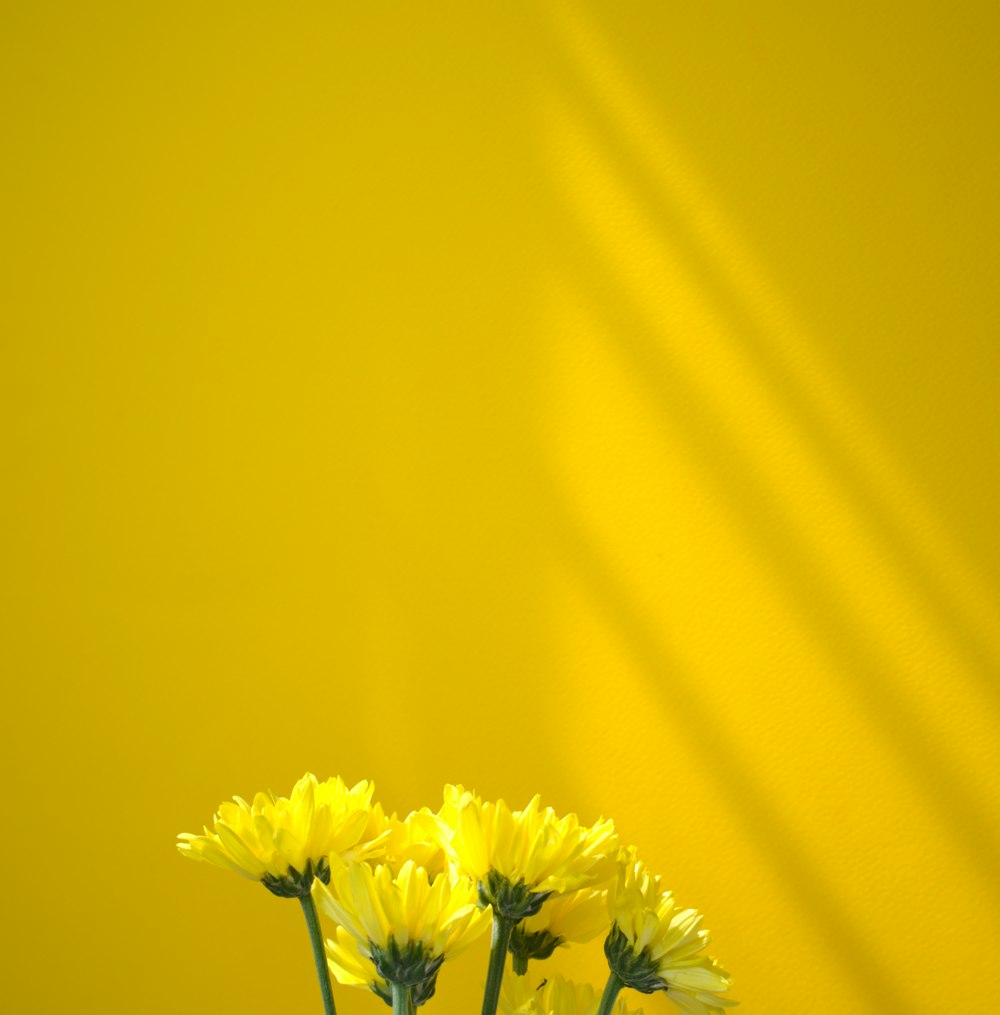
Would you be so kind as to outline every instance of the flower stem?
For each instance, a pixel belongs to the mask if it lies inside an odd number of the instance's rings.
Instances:
[[[597,1015],[611,1015],[613,1007],[618,995],[624,986],[623,981],[618,977],[616,973],[611,972],[598,1009]]]
[[[333,997],[329,971],[326,959],[324,944],[315,902],[311,895],[306,895],[299,898],[309,931],[312,948],[324,1006],[325,1015],[336,1015],[336,1009]]]
[[[495,913],[493,922],[491,948],[486,985],[481,1015],[496,1015],[507,952],[516,921]]]
[[[391,984],[392,998],[392,1009],[393,1015],[412,1015],[415,1010],[412,999],[411,988],[406,985],[394,982]]]

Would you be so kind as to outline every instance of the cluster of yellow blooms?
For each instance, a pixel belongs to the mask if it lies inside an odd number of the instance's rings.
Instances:
[[[350,789],[338,776],[321,783],[307,773],[286,798],[258,792],[251,804],[239,798],[221,805],[210,830],[180,836],[180,851],[260,882],[275,895],[299,899],[310,930],[326,1015],[336,1015],[330,973],[342,984],[370,989],[392,1006],[393,1015],[411,1015],[434,995],[439,968],[489,928],[493,933],[482,1015],[487,1015],[585,1015],[642,1015],[619,996],[624,987],[644,993],[663,991],[685,1015],[715,1015],[736,1002],[719,996],[730,987],[728,975],[703,950],[709,939],[696,910],[681,910],[636,857],[635,848],[621,848],[610,819],[586,827],[572,814],[560,818],[535,797],[522,810],[512,811],[503,801],[489,802],[459,786],[446,786],[439,810],[424,808],[400,819],[372,803],[373,786],[364,781]],[[603,932],[610,975],[603,993],[555,977],[534,988],[526,975],[529,962],[547,959],[558,946],[589,941]],[[319,913],[330,920],[330,934],[324,938]],[[513,976],[504,977],[509,953]]]

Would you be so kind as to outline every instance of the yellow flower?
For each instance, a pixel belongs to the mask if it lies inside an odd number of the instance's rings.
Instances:
[[[297,782],[289,798],[277,797],[270,793],[257,793],[250,804],[238,797],[220,805],[211,830],[206,827],[203,835],[183,833],[177,846],[185,856],[215,864],[253,880],[261,881],[275,894],[288,897],[307,897],[314,877],[324,880],[329,878],[329,857],[364,855],[374,847],[363,838],[368,822],[373,785],[364,781],[349,789],[339,776],[320,783],[308,773]]]
[[[402,821],[396,815],[386,816],[380,804],[375,804],[372,808],[365,837],[380,842],[379,861],[392,867],[397,872],[406,861],[410,860],[427,871],[430,878],[444,871],[448,865],[448,857],[442,844],[447,831],[440,818],[427,808],[412,812]]]
[[[516,920],[535,914],[549,895],[567,893],[591,886],[606,876],[606,860],[617,848],[613,822],[601,820],[591,827],[582,826],[574,813],[559,818],[551,808],[541,809],[538,795],[521,811],[511,811],[503,800],[491,803],[457,787],[446,787],[442,818],[454,822],[447,845],[461,869],[479,882],[481,904],[490,905],[503,917]]]
[[[399,984],[414,988],[414,1002],[421,1003],[433,993],[435,977],[444,959],[456,956],[490,925],[489,915],[477,907],[475,886],[467,879],[447,870],[430,879],[426,870],[407,859],[395,873],[387,863],[374,868],[363,862],[333,863],[329,888],[317,883],[312,890],[320,909],[339,926],[336,939],[327,941],[327,953],[331,970],[342,984],[363,982],[385,998],[384,985]]]
[[[609,923],[605,890],[584,889],[580,891],[548,899],[536,915],[527,917],[515,927],[509,947],[513,960],[514,972],[523,975],[527,970],[528,960],[548,958],[556,948],[571,943],[585,943],[608,929]]]
[[[532,987],[526,977],[514,977],[505,982],[501,997],[501,1010],[504,1015],[596,1015],[600,1006],[601,997],[590,985],[573,983],[555,975],[536,988]],[[618,998],[611,1010],[611,1015],[643,1015],[641,1009],[627,1009],[624,999]]]
[[[708,932],[700,928],[702,916],[693,909],[678,909],[670,892],[660,891],[660,879],[650,874],[636,858],[634,848],[620,852],[618,876],[608,896],[612,928],[605,944],[605,952],[612,972],[626,986],[648,993],[663,989],[675,1005],[688,1015],[712,1015],[737,1002],[716,995],[730,987],[730,977],[713,959],[700,953],[710,940]]]

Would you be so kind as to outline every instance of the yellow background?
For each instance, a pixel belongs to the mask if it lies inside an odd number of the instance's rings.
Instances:
[[[2,4],[2,500],[4,1010],[20,1013],[313,1012],[320,1006],[299,907],[174,852],[175,833],[201,829],[221,799],[267,787],[284,794],[303,771],[373,779],[389,810],[436,802],[446,779],[522,804],[535,790],[559,810],[611,814],[684,903],[702,908],[745,1011],[773,1015],[993,1010],[998,953],[998,358],[998,8],[995,3],[585,2],[446,3],[32,2]],[[443,971],[434,1012],[475,1012],[486,961],[481,947]],[[599,943],[559,961],[584,976],[604,977]],[[375,997],[339,989],[341,1015],[382,1011]],[[646,1012],[674,1010],[658,995]]]

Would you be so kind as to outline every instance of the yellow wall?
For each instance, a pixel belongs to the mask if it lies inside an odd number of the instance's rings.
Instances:
[[[178,858],[174,834],[199,829],[222,799],[268,787],[284,793],[303,771],[373,779],[389,809],[435,802],[446,779],[522,804],[536,789],[557,808],[613,816],[685,903],[701,907],[747,1013],[921,1013],[992,1009],[998,940],[998,411],[998,7],[993,3],[487,3],[35,2],[2,5],[2,462],[4,859],[4,1008],[16,1013],[318,1012],[319,1000],[299,910],[234,877]],[[474,1012],[485,965],[482,947],[443,973],[435,1012]],[[561,964],[597,980],[604,963],[597,944]],[[340,990],[341,1015],[382,1011],[375,997]],[[646,1013],[673,1010],[662,996],[646,1000]]]

